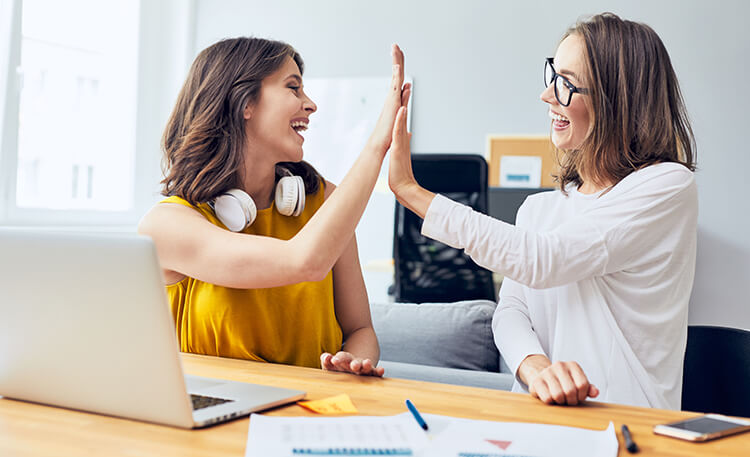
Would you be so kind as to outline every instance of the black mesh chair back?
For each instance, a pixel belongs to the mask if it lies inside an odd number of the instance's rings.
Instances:
[[[732,328],[708,326],[689,326],[683,376],[682,410],[738,416],[750,417],[750,331]]]
[[[421,235],[422,219],[396,202],[393,251],[395,268],[394,297],[396,302],[422,303],[427,302],[451,302],[474,299],[496,300],[496,296],[491,272],[477,265],[463,252]],[[412,166],[416,180],[425,188],[471,207],[475,210],[486,214],[488,209],[487,161],[479,154],[412,154]]]

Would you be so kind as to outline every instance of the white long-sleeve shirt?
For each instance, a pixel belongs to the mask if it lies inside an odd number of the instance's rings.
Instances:
[[[684,351],[686,345],[688,304],[694,277],[696,250],[697,194],[693,173],[680,164],[664,163],[646,167],[627,176],[607,192],[590,195],[582,194],[571,185],[566,196],[558,190],[529,196],[518,212],[516,226],[499,221],[438,195],[428,208],[422,230],[424,235],[465,251],[480,265],[504,275],[499,302],[493,320],[494,337],[499,350],[514,373],[529,354],[544,354],[553,361],[577,361],[592,384],[600,389],[599,401],[674,409],[680,409]],[[513,391],[526,391],[517,379]]]

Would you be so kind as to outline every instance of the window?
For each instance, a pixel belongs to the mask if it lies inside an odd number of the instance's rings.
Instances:
[[[12,140],[4,141],[7,166],[5,202],[9,219],[60,219],[62,211],[75,218],[75,211],[128,212],[135,206],[133,192],[137,79],[139,2],[130,0],[97,1],[93,0],[25,0],[15,2],[14,26],[21,36],[11,36],[9,67],[17,71],[8,71],[8,104],[18,103],[16,109],[6,110],[5,134]]]
[[[20,80],[15,197],[16,207],[61,210],[127,211],[133,208],[133,187],[138,28],[138,2],[123,0],[102,2],[95,0],[23,0],[19,73]]]

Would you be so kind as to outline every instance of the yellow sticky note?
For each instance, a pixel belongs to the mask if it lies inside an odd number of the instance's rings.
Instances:
[[[318,400],[306,401],[302,401],[298,402],[299,405],[314,412],[321,414],[339,414],[358,413],[358,411],[347,394],[341,394],[339,395]]]

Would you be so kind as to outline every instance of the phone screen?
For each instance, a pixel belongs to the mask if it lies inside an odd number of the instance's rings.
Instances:
[[[724,431],[744,426],[738,423],[721,420],[713,418],[703,417],[693,419],[669,424],[667,425],[672,428],[687,430],[703,434],[710,434]]]

